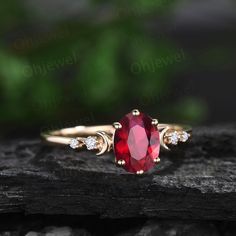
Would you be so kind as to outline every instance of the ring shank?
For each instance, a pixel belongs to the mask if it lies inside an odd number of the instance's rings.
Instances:
[[[69,145],[72,138],[77,138],[78,140],[88,136],[96,136],[98,131],[99,132],[104,132],[111,136],[113,136],[115,129],[112,125],[101,125],[97,126],[79,126],[57,130],[41,133],[41,138],[48,143],[54,144],[65,145]],[[161,131],[165,129],[169,129],[179,131],[184,131],[190,134],[191,132],[191,127],[189,126],[177,124],[158,124],[158,130]]]

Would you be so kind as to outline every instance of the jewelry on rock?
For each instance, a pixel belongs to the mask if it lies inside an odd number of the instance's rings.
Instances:
[[[191,127],[183,125],[173,124],[159,124],[157,119],[154,119],[136,109],[126,115],[118,122],[116,122],[112,125],[90,126],[79,126],[52,131],[40,134],[47,143],[56,144],[67,145],[74,149],[84,149],[97,151],[96,155],[99,156],[107,152],[114,151],[116,164],[123,167],[127,171],[132,173],[141,174],[148,171],[161,161],[159,155],[161,147],[162,149],[170,150],[172,146],[187,142],[190,138],[192,134]]]

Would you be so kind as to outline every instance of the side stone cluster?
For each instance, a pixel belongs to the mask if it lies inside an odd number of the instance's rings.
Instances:
[[[171,132],[167,132],[165,136],[166,142],[168,144],[174,145],[178,145],[179,142],[187,142],[190,137],[190,134],[185,131],[169,131]]]
[[[83,140],[83,144],[86,146],[87,150],[93,150],[97,149],[97,146],[98,142],[96,137],[88,136],[90,137],[88,137]],[[77,149],[79,147],[80,143],[80,141],[78,139],[74,138],[70,140],[69,146],[73,149]]]

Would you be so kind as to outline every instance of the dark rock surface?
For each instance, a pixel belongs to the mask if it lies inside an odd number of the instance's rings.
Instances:
[[[152,172],[141,176],[132,175],[117,167],[113,164],[114,157],[112,153],[98,158],[92,152],[76,152],[66,147],[49,147],[42,144],[40,140],[31,140],[27,139],[4,141],[0,141],[0,213],[46,214],[51,215],[61,214],[66,215],[93,215],[103,218],[150,217],[167,218],[211,220],[236,220],[236,128],[232,127],[224,127],[198,128],[194,129],[194,134],[191,144],[177,148],[176,152],[161,153],[161,163]]]
[[[45,220],[43,216],[31,219],[28,217],[26,220],[21,220],[16,223],[11,222],[11,230],[8,229],[3,231],[0,228],[0,236],[18,236],[22,235],[31,236],[234,236],[236,233],[235,223],[231,222],[203,221],[189,221],[187,220],[183,221],[175,219],[176,220],[167,220],[155,219],[147,220],[142,223],[141,222],[131,223],[133,219],[123,219],[118,221],[116,220],[111,220],[110,222],[102,220],[91,220],[91,218],[86,218],[87,223],[84,223],[79,220],[73,220],[69,219],[65,216],[61,216],[59,221],[56,217],[53,222],[53,218]]]
[[[217,229],[216,225],[212,223],[192,222],[170,221],[166,221],[150,220],[142,227],[135,232],[134,228],[128,232],[124,232],[116,236],[181,236],[220,236],[219,230]]]

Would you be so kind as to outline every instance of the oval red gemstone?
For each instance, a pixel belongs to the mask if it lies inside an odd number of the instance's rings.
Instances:
[[[160,148],[160,137],[158,129],[155,125],[152,124],[152,119],[148,116],[142,113],[135,117],[132,113],[128,113],[120,122],[123,128],[116,130],[114,137],[114,150],[117,163],[120,159],[125,161],[124,169],[130,172],[136,173],[139,171],[147,171],[152,168],[155,164],[154,160],[159,156]]]

